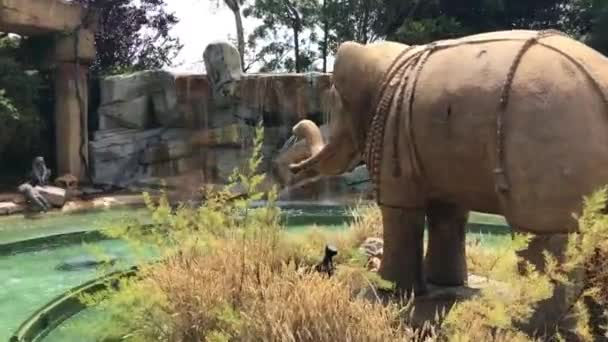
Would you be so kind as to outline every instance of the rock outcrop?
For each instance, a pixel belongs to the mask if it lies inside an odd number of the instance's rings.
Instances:
[[[101,103],[98,112],[100,119],[100,129],[124,128],[145,129],[160,125],[161,126],[179,127],[184,125],[182,118],[177,110],[177,98],[175,82],[175,78],[171,73],[164,71],[143,71],[130,74],[106,77],[100,81],[100,99]]]
[[[173,75],[164,71],[146,71],[123,75],[107,77],[100,82],[99,130],[93,133],[89,146],[93,183],[130,188],[155,183],[160,179],[168,179],[198,173],[203,183],[224,184],[234,168],[244,166],[251,153],[255,127],[260,123],[264,126],[263,161],[260,171],[275,176],[275,180],[282,185],[294,184],[285,165],[290,158],[276,157],[283,153],[285,143],[290,138],[293,125],[305,118],[320,124],[327,121],[321,111],[330,85],[330,75],[319,73],[293,74],[243,74],[238,53],[230,44],[220,42],[209,45],[203,54],[208,75]],[[350,195],[360,190],[358,183],[363,175],[349,174],[333,179],[316,180],[308,179],[296,190],[292,189],[283,193],[286,198],[313,199],[325,196],[319,195],[319,191],[341,192]]]

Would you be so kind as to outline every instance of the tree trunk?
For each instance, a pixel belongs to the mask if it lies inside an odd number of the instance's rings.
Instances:
[[[299,34],[302,28],[302,19],[295,5],[288,0],[283,0],[284,3],[293,27],[294,39],[295,69],[296,73],[300,73],[301,71],[299,51]]]
[[[323,30],[324,34],[322,51],[323,69],[322,69],[325,74],[327,71],[327,62],[328,40],[328,31],[329,27],[328,23],[327,6],[326,1],[328,0],[323,0],[323,6],[322,4],[323,12],[322,11],[323,19]]]
[[[294,44],[295,64],[295,69],[296,73],[300,73],[301,71],[300,61],[299,54],[299,30],[300,24],[298,19],[297,18],[294,22]]]
[[[369,4],[369,0],[364,0],[364,11],[362,29],[362,35],[361,37],[363,45],[368,43],[368,37],[369,21],[370,11]]]
[[[243,71],[245,67],[244,58],[245,51],[244,32],[242,18],[240,11],[240,5],[238,0],[224,0],[224,2],[227,6],[232,11],[235,18],[236,29],[237,33],[237,48],[240,55],[241,68]]]
[[[241,68],[245,68],[245,64],[244,60],[245,50],[244,31],[243,26],[242,19],[240,11],[240,7],[238,10],[233,12],[235,17],[236,26],[237,32],[237,39],[238,49],[240,56],[241,64]]]

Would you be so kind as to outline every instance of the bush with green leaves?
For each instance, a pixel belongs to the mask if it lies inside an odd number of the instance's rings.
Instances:
[[[42,79],[35,74],[27,72],[17,61],[14,52],[18,47],[17,38],[6,37],[0,40],[0,132],[0,161],[4,164],[9,160],[23,160],[24,155],[33,157],[32,153],[40,146],[41,131],[44,125],[39,108],[39,90],[42,84]]]
[[[209,192],[206,201],[196,207],[182,206],[174,210],[164,195],[157,198],[146,195],[152,223],[144,225],[133,218],[106,230],[106,234],[129,241],[135,247],[155,246],[159,258],[156,263],[142,265],[138,277],[122,281],[120,288],[81,298],[100,316],[96,319],[72,326],[76,334],[96,340],[161,341],[399,341],[541,341],[548,336],[530,336],[517,329],[518,324],[528,320],[540,302],[552,296],[556,284],[572,282],[571,270],[583,267],[590,272],[586,286],[574,299],[571,314],[578,323],[573,334],[582,341],[589,341],[598,334],[583,301],[590,299],[605,307],[608,251],[608,217],[605,213],[607,194],[606,188],[586,199],[585,209],[579,220],[581,232],[570,236],[565,262],[558,264],[550,254],[546,255],[546,274],[529,265],[523,274],[518,271],[517,251],[528,247],[529,237],[517,235],[511,243],[491,250],[472,244],[468,249],[468,261],[475,273],[492,279],[479,295],[459,303],[446,315],[417,329],[407,323],[412,302],[394,301],[386,304],[356,296],[364,288],[391,288],[374,273],[367,272],[356,247],[368,236],[381,236],[379,208],[373,205],[357,208],[355,221],[343,232],[326,232],[316,229],[298,237],[286,233],[281,225],[280,210],[276,204],[276,188],[268,192],[260,190],[264,175],[257,172],[261,161],[262,127],[257,130],[252,157],[244,168],[233,173],[230,186]],[[310,270],[319,259],[322,246],[329,239],[339,246],[338,268],[334,277],[328,278]],[[252,208],[252,200],[267,198],[266,206]],[[234,197],[237,185],[250,196]]]

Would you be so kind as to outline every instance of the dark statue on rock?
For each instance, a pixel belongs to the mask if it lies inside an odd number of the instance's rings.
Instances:
[[[46,167],[44,159],[41,155],[34,158],[32,164],[31,177],[30,184],[34,186],[38,185],[43,186],[48,185],[49,180],[51,175],[51,170]]]
[[[36,156],[32,162],[32,169],[29,174],[29,181],[18,186],[18,190],[25,198],[29,204],[43,212],[47,211],[52,207],[48,201],[36,188],[36,186],[44,186],[48,185],[51,173],[50,169],[46,167],[44,159],[42,156]]]

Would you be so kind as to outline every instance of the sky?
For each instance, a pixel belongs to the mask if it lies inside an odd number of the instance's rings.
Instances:
[[[236,33],[234,17],[231,11],[223,5],[218,8],[214,5],[214,1],[208,0],[167,0],[167,10],[174,12],[180,21],[172,30],[173,35],[179,37],[184,46],[177,57],[173,66],[166,68],[172,72],[181,73],[204,72],[205,68],[202,59],[204,50],[209,43],[220,40],[227,41],[229,36],[236,37]],[[246,34],[254,29],[259,24],[257,20],[249,18],[243,18],[243,23]]]
[[[175,73],[205,73],[203,58],[203,52],[209,43],[220,40],[227,41],[229,36],[236,37],[236,31],[234,17],[231,11],[220,0],[221,6],[217,7],[214,0],[166,0],[167,10],[176,14],[180,21],[172,30],[172,34],[180,38],[183,47],[176,59],[174,65],[164,68]],[[249,33],[262,22],[258,19],[242,17],[246,40]],[[328,59],[328,72],[333,69],[333,59],[331,55]],[[321,60],[315,63],[321,64]]]

